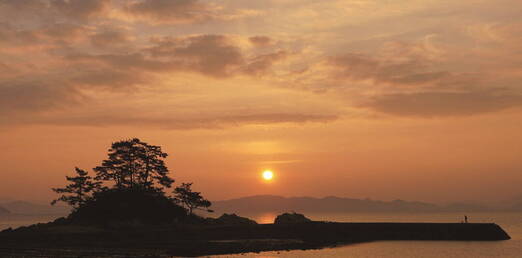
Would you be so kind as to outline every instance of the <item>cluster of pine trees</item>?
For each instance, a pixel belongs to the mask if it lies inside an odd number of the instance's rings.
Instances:
[[[151,194],[170,200],[173,205],[182,205],[190,216],[195,209],[202,209],[211,212],[208,208],[211,206],[211,202],[205,199],[200,193],[191,190],[192,183],[184,183],[174,189],[172,197],[166,195],[165,190],[171,188],[174,181],[169,175],[169,171],[164,161],[168,154],[163,152],[160,146],[150,145],[136,138],[114,142],[108,152],[108,158],[102,161],[101,165],[94,168],[95,176],[90,176],[88,172],[79,168],[75,168],[76,176],[66,176],[66,180],[71,182],[63,188],[52,188],[55,192],[61,194],[52,204],[62,201],[72,206],[76,212],[88,203],[94,203],[103,196],[132,192],[136,197],[136,193]]]

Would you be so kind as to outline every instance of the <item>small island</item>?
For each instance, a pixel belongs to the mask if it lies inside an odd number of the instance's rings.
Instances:
[[[298,213],[287,213],[279,215],[272,224],[259,224],[250,219],[231,214],[224,214],[216,218],[197,215],[195,211],[213,212],[210,208],[212,204],[198,192],[192,190],[192,183],[185,183],[173,188],[174,181],[164,161],[167,156],[159,146],[150,145],[136,138],[114,142],[108,152],[108,158],[94,169],[94,176],[79,168],[75,168],[76,175],[65,177],[70,183],[62,188],[52,188],[57,193],[62,195],[51,203],[62,201],[72,206],[72,211],[67,217],[57,219],[52,222],[5,230],[0,232],[0,256],[41,254],[60,257],[69,255],[102,256],[118,255],[131,256],[194,256],[297,249],[315,249],[353,243],[387,240],[444,240],[467,241],[493,241],[510,239],[509,235],[498,225],[490,223],[350,223],[313,221]]]

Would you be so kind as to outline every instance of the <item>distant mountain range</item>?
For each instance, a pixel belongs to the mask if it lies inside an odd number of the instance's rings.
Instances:
[[[63,206],[53,206],[49,204],[39,204],[30,202],[22,201],[9,201],[7,202],[0,203],[0,214],[2,214],[2,208],[8,212],[13,214],[36,215],[65,215],[70,212],[70,208]]]
[[[0,215],[3,215],[10,214],[10,211],[5,208],[1,206],[0,207]]]
[[[234,213],[245,214],[270,212],[275,213],[279,213],[292,211],[306,213],[324,213],[365,212],[469,212],[492,211],[522,211],[522,198],[517,198],[507,203],[502,207],[497,207],[493,208],[485,205],[469,202],[459,202],[446,205],[439,205],[430,203],[422,202],[398,200],[390,201],[383,201],[367,199],[344,198],[331,196],[322,198],[306,197],[286,197],[271,195],[259,195],[212,202],[212,208],[217,214],[226,213]],[[0,215],[12,214],[35,215],[50,215],[65,216],[70,212],[70,208],[66,206],[53,206],[49,204],[43,204],[24,201],[6,201],[0,201]]]
[[[514,203],[510,208],[510,210],[517,211],[522,211],[522,201],[521,201]]]
[[[214,201],[212,207],[217,213],[248,213],[271,212],[286,212],[290,211],[303,212],[406,212],[463,212],[492,211],[493,209],[482,205],[471,203],[455,203],[443,206],[429,203],[399,200],[389,201],[383,201],[367,199],[360,199],[333,197],[333,196],[321,198],[305,197],[287,197],[268,195],[260,195],[220,201]]]

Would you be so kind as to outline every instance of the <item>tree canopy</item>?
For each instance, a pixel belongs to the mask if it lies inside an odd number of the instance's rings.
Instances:
[[[90,194],[97,190],[101,188],[101,182],[93,181],[92,177],[87,174],[89,173],[77,167],[75,169],[77,176],[72,177],[66,176],[66,180],[72,182],[63,188],[52,188],[53,191],[57,193],[62,194],[58,199],[56,199],[51,202],[52,205],[56,204],[58,201],[62,201],[70,205],[75,208],[77,208],[87,201],[91,197]]]
[[[115,142],[108,151],[108,159],[104,160],[101,165],[93,169],[96,173],[96,179],[112,182],[118,188],[133,188],[135,187],[144,189],[153,188],[160,190],[171,187],[174,180],[168,175],[169,171],[165,165],[164,160],[169,154],[162,152],[160,146],[150,145],[135,138],[134,139]]]
[[[181,204],[188,209],[190,215],[192,214],[194,209],[203,209],[207,211],[212,212],[212,211],[208,209],[211,205],[211,201],[204,199],[200,192],[196,192],[192,191],[191,187],[193,183],[182,183],[181,187],[176,187],[173,192],[175,201]]]
[[[169,176],[169,171],[165,164],[165,160],[168,154],[162,151],[161,147],[147,144],[134,137],[133,139],[123,140],[112,143],[111,147],[108,151],[108,158],[102,161],[101,165],[94,168],[95,176],[91,177],[87,171],[77,168],[75,170],[77,175],[72,177],[66,176],[67,181],[72,182],[63,188],[52,188],[55,192],[63,195],[51,202],[63,201],[75,208],[68,218],[77,221],[99,223],[104,223],[114,221],[140,221],[146,223],[162,223],[187,218],[191,215],[194,209],[207,209],[211,205],[210,201],[204,199],[200,192],[193,192],[191,188],[192,183],[184,183],[180,186],[175,188],[173,197],[166,195],[165,188],[170,188],[175,181]]]

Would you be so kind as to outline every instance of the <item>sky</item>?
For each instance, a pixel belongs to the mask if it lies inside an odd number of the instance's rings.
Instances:
[[[51,200],[56,197],[49,188],[64,186],[66,174],[73,174],[75,166],[88,170],[100,164],[112,142],[137,137],[150,144],[159,145],[169,154],[167,164],[176,183],[194,182],[193,188],[212,200],[263,194],[290,196],[333,196],[390,200],[399,199],[435,202],[475,201],[498,201],[521,195],[522,169],[522,3],[518,0],[324,0],[320,1],[304,0],[135,0],[0,0],[0,199]],[[261,173],[268,168],[276,174],[271,182],[262,182]]]

